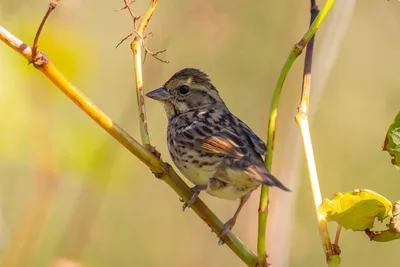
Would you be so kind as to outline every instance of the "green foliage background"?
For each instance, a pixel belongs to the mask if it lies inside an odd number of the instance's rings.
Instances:
[[[217,239],[191,211],[183,213],[177,196],[164,184],[156,180],[146,167],[95,124],[47,80],[23,59],[4,44],[0,44],[0,154],[0,260],[5,256],[21,231],[36,221],[24,223],[36,201],[50,191],[49,197],[38,203],[48,206],[48,216],[42,229],[38,228],[39,235],[30,266],[49,266],[59,258],[76,258],[85,266],[171,266],[243,266],[229,249],[217,245]],[[245,121],[261,136],[265,136],[270,98],[281,67],[291,48],[302,36],[309,22],[309,1],[186,1],[161,1],[148,27],[155,35],[147,42],[151,50],[169,49],[162,57],[172,62],[168,66],[148,57],[144,69],[145,91],[157,88],[177,70],[188,66],[200,68],[209,74],[231,110]],[[392,166],[388,154],[380,151],[388,127],[399,110],[400,96],[398,73],[399,52],[400,4],[395,1],[364,0],[358,2],[334,67],[328,79],[311,129],[323,196],[330,197],[337,191],[350,191],[356,188],[370,188],[393,201],[399,199],[399,173]],[[63,1],[52,15],[44,29],[39,47],[67,77],[113,119],[139,140],[132,56],[128,42],[115,50],[115,45],[129,32],[131,20],[127,12],[112,12],[122,6],[122,1],[77,1]],[[277,229],[277,231],[291,231],[289,267],[322,266],[324,260],[317,229],[306,172],[304,164],[299,172],[300,188],[292,188],[297,196],[291,229]],[[370,242],[363,234],[343,230],[341,240],[342,266],[399,266],[394,257],[399,245],[398,241],[384,244]],[[0,24],[30,45],[49,1],[24,1],[2,0],[0,4]],[[293,167],[280,150],[285,141],[283,132],[293,123],[300,92],[302,68],[301,57],[287,79],[282,97],[278,126],[274,172],[279,177],[280,170]],[[241,215],[234,230],[252,249],[256,248],[258,193],[255,193]],[[166,119],[160,104],[147,100],[149,126],[152,143],[169,159],[166,146]],[[234,211],[237,203],[202,195],[213,210],[225,221]],[[149,3],[143,0],[135,3],[136,14],[142,14]],[[316,51],[325,29],[324,24],[317,34]],[[52,186],[46,187],[42,181],[51,181]]]

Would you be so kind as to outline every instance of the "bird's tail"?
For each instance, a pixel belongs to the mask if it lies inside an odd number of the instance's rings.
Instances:
[[[245,174],[246,173],[255,180],[265,185],[270,186],[274,186],[279,188],[285,191],[287,191],[291,192],[291,190],[282,184],[278,179],[268,172],[267,168],[260,168],[256,166],[252,165],[254,166],[250,166],[245,170]]]

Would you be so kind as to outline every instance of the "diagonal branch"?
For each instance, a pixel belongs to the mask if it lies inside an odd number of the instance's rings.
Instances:
[[[169,185],[184,201],[189,201],[192,191],[169,165],[165,163],[140,144],[119,126],[116,124],[99,109],[66,78],[52,63],[43,53],[39,52],[41,56],[41,60],[33,62],[35,67],[43,73],[47,77],[82,110],[127,149],[149,167],[150,170],[160,179]],[[198,198],[190,208],[218,235],[233,252],[249,266],[255,266],[257,262],[257,258],[243,243],[237,236],[230,232],[226,235],[220,236],[224,225],[214,213]],[[5,29],[0,26],[0,40],[6,44],[28,60],[32,62],[32,49]]]
[[[267,142],[268,153],[265,160],[268,167],[271,171],[274,148],[274,141],[280,96],[284,81],[292,66],[296,59],[302,52],[308,43],[314,35],[322,23],[329,12],[335,1],[336,0],[327,0],[323,8],[311,25],[303,37],[292,49],[280,73],[274,92],[270,109]],[[259,265],[266,265],[266,256],[267,258],[266,249],[266,225],[268,214],[268,201],[269,187],[262,185],[259,208],[258,242],[257,247],[258,261]],[[311,1],[312,5],[315,4],[315,1]]]

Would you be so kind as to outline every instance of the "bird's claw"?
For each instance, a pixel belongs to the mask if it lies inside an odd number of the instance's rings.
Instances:
[[[189,202],[185,202],[183,205],[182,209],[184,212],[186,208],[190,208],[190,206],[196,201],[198,194],[199,196],[200,191],[194,191],[194,192],[188,201]]]
[[[222,238],[222,237],[226,235],[230,232],[232,228],[235,224],[236,220],[233,218],[230,219],[225,223],[221,233],[221,237],[219,239],[218,243],[219,245],[223,245],[225,243]]]
[[[231,219],[227,221],[224,225],[224,227],[221,233],[222,236],[226,235],[232,228],[234,226],[235,222],[235,220]]]
[[[190,207],[196,200],[201,191],[205,190],[207,189],[207,185],[197,185],[192,188],[191,188],[193,192],[189,200],[185,203],[184,204],[182,208],[184,212],[185,210],[185,209]]]

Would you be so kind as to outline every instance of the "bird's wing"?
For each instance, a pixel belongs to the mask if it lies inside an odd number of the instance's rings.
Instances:
[[[249,138],[253,146],[257,153],[261,155],[265,155],[267,152],[267,148],[265,144],[243,121],[242,122],[239,118],[235,117],[238,122],[238,123],[243,131],[247,136],[247,138]]]
[[[215,127],[199,121],[197,121],[185,127],[179,127],[176,131],[176,141],[192,145],[194,149],[213,154],[239,159],[249,154],[249,151],[247,146],[241,139],[237,132],[231,127]]]
[[[224,125],[216,123],[212,125],[208,122],[198,120],[188,125],[183,125],[183,121],[181,125],[175,125],[176,132],[175,141],[191,146],[196,150],[208,153],[236,159],[231,167],[241,169],[254,180],[269,186],[276,186],[284,190],[289,191],[282,183],[269,173],[260,156],[267,152],[267,148],[261,139],[245,124],[231,114],[229,114],[229,119],[224,120]],[[259,158],[252,152],[255,151],[259,156]]]

